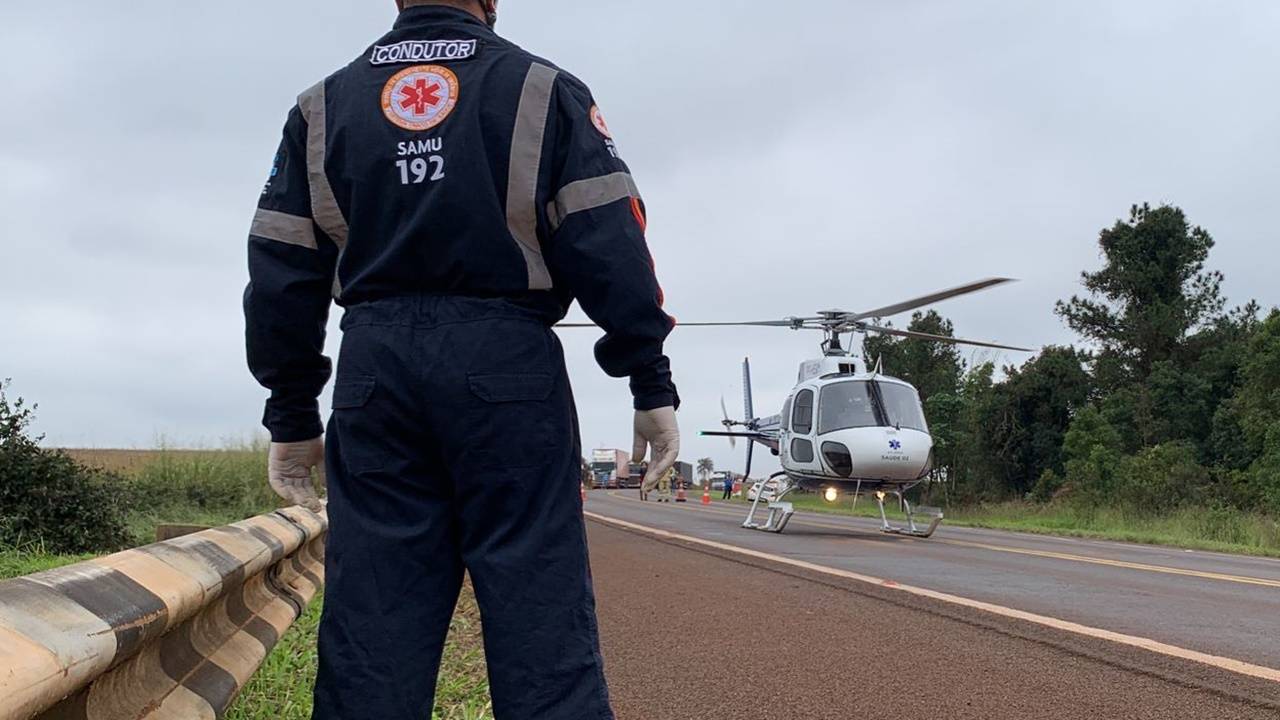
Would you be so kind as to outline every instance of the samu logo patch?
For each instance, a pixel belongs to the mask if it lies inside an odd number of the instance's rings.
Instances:
[[[458,101],[460,86],[457,75],[447,68],[437,65],[423,65],[405,69],[392,77],[385,86],[381,98],[381,104],[385,115],[390,122],[406,130],[423,131],[433,128],[444,122],[454,109]]]

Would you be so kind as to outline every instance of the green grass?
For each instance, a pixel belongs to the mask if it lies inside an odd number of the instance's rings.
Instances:
[[[160,450],[141,458],[131,458],[132,466],[122,469],[132,505],[128,520],[131,533],[141,543],[150,542],[154,536],[154,527],[158,522],[203,525],[222,525],[271,511],[282,504],[266,482],[266,447],[247,446],[201,452]]]
[[[267,482],[267,444],[259,443],[235,444],[214,450],[183,450],[164,447],[153,450],[67,450],[68,454],[79,462],[115,473],[120,479],[122,492],[128,499],[127,525],[129,533],[137,545],[154,542],[155,525],[164,523],[219,526],[272,511],[284,504],[272,491]]]
[[[1142,513],[1120,507],[1106,508],[1083,508],[1068,504],[1042,505],[1020,501],[949,508],[944,524],[1032,533],[1170,546],[1180,548],[1280,558],[1280,522],[1269,516],[1228,509],[1188,507],[1162,514]],[[850,514],[851,501],[844,499],[829,505],[816,495],[797,494],[788,497],[797,509],[834,514]],[[856,516],[879,518],[874,499],[859,499]],[[890,519],[902,519],[895,502],[886,501],[891,506]],[[733,502],[746,503],[741,498]]]
[[[225,716],[226,720],[310,720],[312,706],[311,689],[315,679],[317,668],[315,639],[324,602],[318,598],[308,608],[289,631],[284,635],[258,671],[242,691]]]
[[[72,556],[43,554],[37,551],[17,550],[0,550],[0,580],[23,576],[75,563],[89,558],[92,556]]]

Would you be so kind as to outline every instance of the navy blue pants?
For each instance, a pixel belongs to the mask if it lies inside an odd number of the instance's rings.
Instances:
[[[320,667],[315,689],[314,720],[423,720],[430,718],[442,650],[465,570],[471,574],[480,608],[494,711],[497,720],[612,719],[601,658],[579,490],[580,456],[576,414],[559,341],[542,319],[508,301],[450,297],[384,299],[347,310],[327,442],[328,530],[325,601],[319,640]]]

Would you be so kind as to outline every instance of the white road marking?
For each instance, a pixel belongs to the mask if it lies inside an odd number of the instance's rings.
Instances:
[[[1280,683],[1280,670],[1252,664],[1235,659],[1212,655],[1141,637],[1120,633],[927,589],[773,554],[739,547],[616,519],[588,511],[584,515],[598,522],[643,533],[656,537],[675,540],[855,581],[952,604],[1083,636],[1138,648],[1162,655],[1198,663],[1246,676]]]

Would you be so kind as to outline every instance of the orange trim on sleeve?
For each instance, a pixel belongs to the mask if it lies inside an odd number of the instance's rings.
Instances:
[[[633,197],[631,200],[631,208],[634,216],[641,229],[642,233],[647,231],[647,217],[639,199]]]

